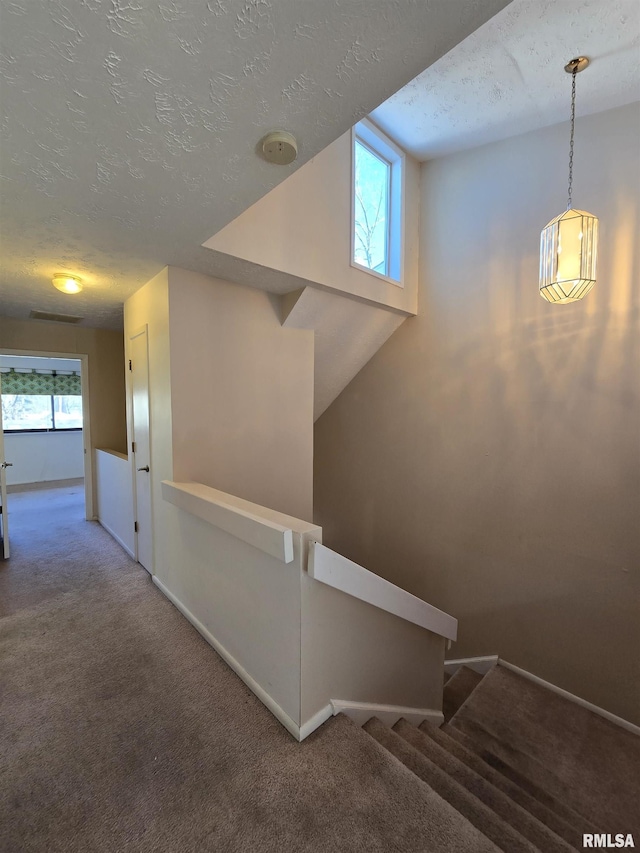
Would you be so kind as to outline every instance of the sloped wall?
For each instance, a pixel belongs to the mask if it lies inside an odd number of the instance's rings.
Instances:
[[[637,724],[638,719],[640,563],[640,377],[638,321],[640,270],[639,162],[640,114],[637,104],[577,120],[574,189],[575,204],[601,217],[598,285],[584,301],[559,307],[543,302],[537,291],[539,230],[565,206],[567,123],[427,163],[422,176],[421,280],[418,317],[408,319],[317,422],[315,449],[315,521],[323,527],[326,544],[459,618],[459,640],[450,657],[494,653]]]
[[[351,132],[344,134],[204,244],[209,250],[238,259],[235,265],[229,260],[232,279],[274,292],[285,293],[295,290],[309,283],[408,313],[415,313],[418,273],[420,182],[420,166],[408,154],[405,159],[404,287],[351,266]],[[253,271],[253,279],[245,279],[248,267]]]

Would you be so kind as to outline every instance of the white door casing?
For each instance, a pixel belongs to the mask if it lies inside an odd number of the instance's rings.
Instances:
[[[148,361],[148,343],[147,326],[129,338],[129,345],[131,396],[131,428],[134,487],[134,504],[136,528],[136,553],[138,561],[149,573],[153,574],[151,491],[150,420]]]
[[[2,530],[3,558],[8,559],[10,555],[9,534],[9,515],[7,497],[6,472],[6,468],[13,464],[6,461],[4,447],[4,437],[2,415],[2,408],[0,404],[0,495],[1,517]],[[0,381],[0,397],[1,395],[1,379]]]

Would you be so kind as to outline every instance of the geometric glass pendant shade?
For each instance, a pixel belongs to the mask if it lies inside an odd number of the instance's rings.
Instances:
[[[598,219],[590,213],[571,208],[548,223],[541,233],[540,258],[540,295],[550,302],[557,303],[567,303],[581,299],[591,290],[596,281],[597,246],[598,234]]]
[[[572,74],[572,79],[569,162],[568,198],[566,211],[549,222],[541,232],[539,288],[541,296],[550,302],[562,304],[580,300],[592,289],[596,281],[597,246],[598,236],[598,219],[592,214],[572,207],[576,85],[576,75],[589,65],[589,60],[582,56],[571,60],[565,67],[565,71]]]

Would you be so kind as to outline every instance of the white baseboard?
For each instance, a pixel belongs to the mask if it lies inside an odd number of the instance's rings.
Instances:
[[[275,701],[264,689],[242,666],[210,632],[163,583],[154,575],[151,580],[224,660],[296,740],[303,740],[300,727]],[[311,729],[304,736],[310,733]]]
[[[356,702],[347,700],[333,699],[330,702],[333,714],[343,713],[359,725],[363,725],[372,717],[377,717],[381,722],[389,727],[393,726],[399,719],[404,718],[412,724],[417,725],[426,720],[439,727],[443,722],[444,718],[442,712],[437,710],[393,705]]]
[[[332,704],[328,703],[308,720],[300,726],[300,732],[299,741],[303,740],[336,713],[333,709]]]
[[[527,679],[598,715],[623,728],[637,735],[640,735],[640,728],[632,723],[615,715],[610,712],[583,699],[527,671],[500,658],[499,661],[500,666],[510,670]]]
[[[465,666],[480,674],[484,675],[498,663],[498,655],[489,655],[491,656],[472,657],[453,660],[445,660],[444,669],[446,673],[454,674],[460,667]]]
[[[96,521],[112,536],[125,551],[135,560],[135,554],[125,543],[103,520],[99,518],[95,518]]]

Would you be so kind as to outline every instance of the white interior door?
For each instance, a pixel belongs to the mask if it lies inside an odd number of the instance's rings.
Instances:
[[[132,398],[132,453],[135,482],[135,494],[134,498],[137,551],[137,559],[146,570],[153,574],[151,491],[151,480],[149,396],[148,351],[147,332],[146,328],[130,338],[129,344],[131,388]]]
[[[7,497],[6,474],[6,468],[11,467],[12,463],[6,461],[5,457],[3,424],[2,417],[2,408],[0,404],[0,512],[2,539],[3,556],[6,560],[10,555],[9,532],[9,514]],[[1,394],[1,385],[0,387],[0,396]]]

